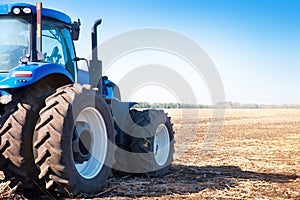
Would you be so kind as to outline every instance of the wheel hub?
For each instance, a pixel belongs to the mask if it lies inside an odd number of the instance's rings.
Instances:
[[[157,127],[156,132],[156,133],[154,137],[154,157],[158,165],[161,166],[165,165],[167,161],[169,156],[170,146],[170,139],[168,130],[165,124],[161,124]]]
[[[77,121],[76,124],[73,135],[73,140],[72,144],[74,161],[81,164],[87,161],[91,158],[91,150],[92,134],[89,125],[87,124],[89,123]]]
[[[105,163],[106,158],[108,151],[108,142],[106,125],[104,119],[101,114],[96,108],[92,107],[86,107],[77,115],[75,126],[76,130],[73,137],[74,143],[73,142],[74,148],[73,153],[74,157],[73,161],[77,171],[83,178],[87,179],[91,179],[95,177],[99,174]]]

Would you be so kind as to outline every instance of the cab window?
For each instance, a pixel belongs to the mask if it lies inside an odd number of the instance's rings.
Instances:
[[[42,26],[42,51],[44,55],[44,60],[42,61],[46,62],[61,65],[67,69],[71,74],[74,78],[75,76],[76,62],[74,61],[75,55],[70,33],[68,29],[61,24],[54,22],[44,20]]]
[[[44,59],[43,61],[56,64],[65,65],[65,61],[66,59],[64,54],[64,50],[65,46],[62,39],[61,28],[54,24],[50,22],[46,22],[41,26],[43,27],[42,32],[42,51],[44,55]]]

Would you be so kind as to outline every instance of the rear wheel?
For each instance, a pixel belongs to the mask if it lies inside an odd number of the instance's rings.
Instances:
[[[46,188],[66,194],[92,194],[100,192],[110,174],[110,167],[114,161],[113,154],[114,135],[113,121],[110,112],[104,99],[87,85],[83,86],[77,84],[66,86],[58,89],[57,92],[46,100],[46,106],[40,113],[41,121],[37,124],[34,138],[35,156],[35,162],[40,170],[39,178],[46,182]]]
[[[4,172],[6,179],[14,178],[13,183],[21,182],[23,188],[32,189],[36,187],[35,183],[37,182],[38,171],[34,163],[34,160],[32,152],[32,138],[35,126],[38,119],[38,113],[45,104],[44,101],[47,96],[54,92],[53,88],[47,85],[37,84],[21,90],[13,96],[12,100],[4,107],[4,112],[1,117],[0,134],[1,137],[0,142],[0,149],[2,156],[0,163],[0,169]]]
[[[174,148],[174,134],[172,125],[169,116],[161,110],[155,110],[154,109],[141,111],[133,110],[130,111],[130,116],[132,120],[127,120],[126,130],[130,135],[130,143],[129,148],[132,153],[130,156],[130,162],[131,168],[133,173],[143,174],[149,176],[153,176],[155,177],[164,175],[169,172],[173,160]]]

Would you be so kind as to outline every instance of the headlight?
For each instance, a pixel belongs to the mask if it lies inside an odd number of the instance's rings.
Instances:
[[[27,14],[25,15],[30,14],[32,13],[32,9],[28,7],[14,7],[12,10],[13,14],[18,15],[23,14]]]
[[[13,7],[13,12],[15,15],[19,15],[21,13],[21,9],[17,7],[15,7],[14,9]]]
[[[32,12],[31,8],[25,7],[24,9],[23,7],[23,12],[26,14],[30,14]]]

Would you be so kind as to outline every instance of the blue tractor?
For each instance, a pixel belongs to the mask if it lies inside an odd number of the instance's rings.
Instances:
[[[80,21],[72,22],[69,16],[56,10],[42,8],[42,2],[35,5],[21,3],[0,5],[0,153],[0,168],[4,173],[6,179],[12,180],[13,184],[21,182],[24,189],[30,191],[40,188],[62,194],[97,194],[105,184],[113,169],[118,172],[136,173],[140,175],[155,176],[164,175],[169,171],[174,151],[174,134],[170,119],[164,111],[151,109],[142,111],[131,108],[134,103],[122,103],[118,87],[106,77],[102,77],[102,64],[97,55],[97,27],[101,24],[101,20],[97,20],[92,27],[92,59],[88,61],[89,72],[77,69],[77,62],[81,59],[76,56],[73,42],[79,39]]]

